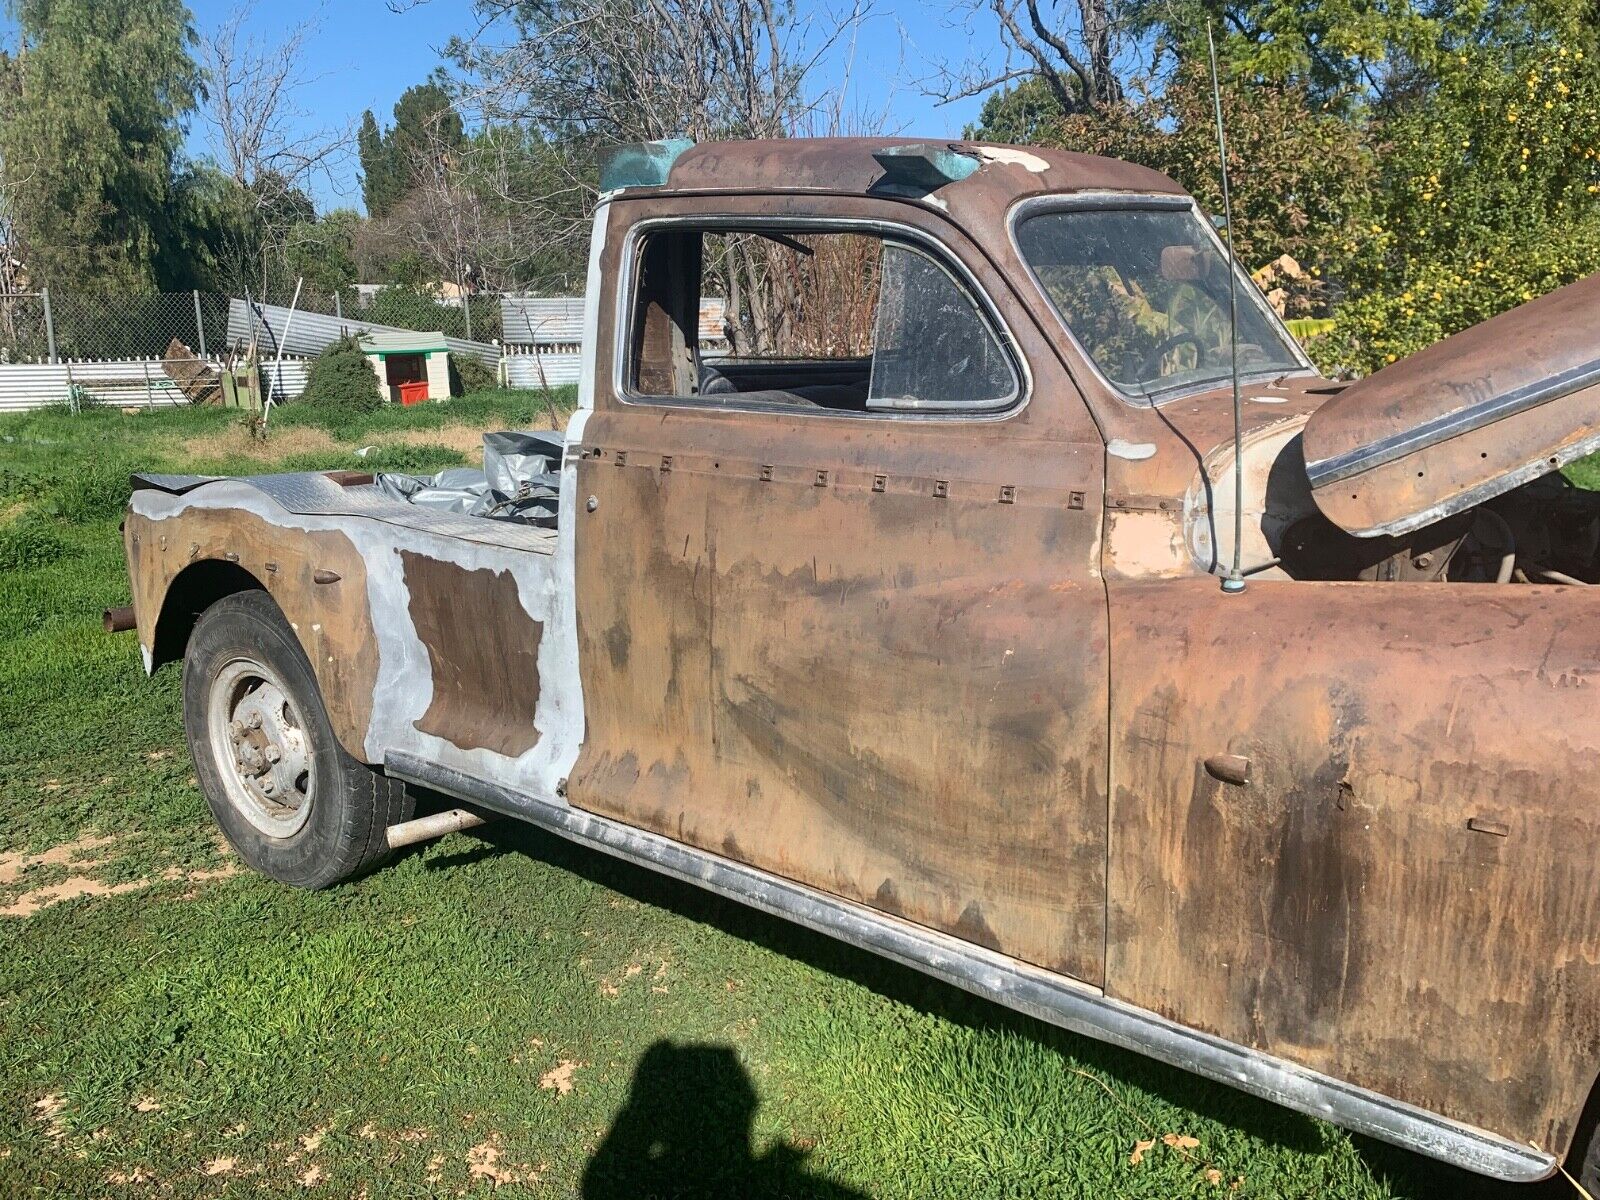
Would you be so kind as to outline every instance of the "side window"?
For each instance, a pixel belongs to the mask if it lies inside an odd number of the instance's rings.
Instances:
[[[869,407],[978,408],[1002,405],[1015,395],[1016,386],[1012,365],[966,291],[943,267],[922,252],[900,244],[886,243],[883,247],[875,342],[867,403]]]
[[[1009,406],[1019,393],[1013,363],[966,286],[924,249],[859,231],[715,230],[672,227],[649,232],[636,247],[633,311],[625,378],[630,390],[644,397],[693,399],[702,404],[863,413],[899,410],[983,411]]]

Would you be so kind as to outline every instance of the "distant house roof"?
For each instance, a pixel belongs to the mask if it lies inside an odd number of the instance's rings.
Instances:
[[[369,352],[384,356],[395,354],[414,354],[446,351],[448,347],[442,332],[417,332],[395,329],[374,328],[361,332],[359,338],[362,347]]]

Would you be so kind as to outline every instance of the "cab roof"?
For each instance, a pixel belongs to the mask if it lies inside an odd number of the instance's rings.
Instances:
[[[679,143],[650,143],[658,169],[665,168],[665,182],[652,181],[662,192],[749,191],[809,191],[851,194],[881,193],[891,181],[884,159],[925,151],[929,161],[962,164],[952,177],[925,191],[1002,193],[1008,198],[1037,193],[1105,191],[1145,194],[1186,195],[1182,188],[1159,172],[1124,161],[1051,148],[1014,146],[961,140],[937,141],[907,138],[797,138]]]

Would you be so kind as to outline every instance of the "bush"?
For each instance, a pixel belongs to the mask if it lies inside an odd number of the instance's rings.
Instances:
[[[1526,48],[1471,47],[1447,60],[1439,82],[1426,99],[1384,123],[1378,186],[1371,194],[1359,231],[1334,247],[1346,260],[1335,269],[1349,296],[1335,312],[1337,324],[1319,356],[1362,372],[1376,370],[1442,338],[1600,269],[1600,71],[1578,43],[1555,41]]]
[[[497,387],[499,382],[495,371],[474,357],[452,353],[449,360],[450,374],[450,388],[452,396],[461,396],[470,393],[489,390]]]
[[[330,414],[345,415],[374,412],[383,405],[383,398],[379,390],[377,377],[358,341],[353,338],[343,338],[327,347],[316,359],[311,368],[302,401]]]

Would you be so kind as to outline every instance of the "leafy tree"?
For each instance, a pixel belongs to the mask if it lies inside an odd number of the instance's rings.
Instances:
[[[1207,21],[1212,22],[1225,74],[1265,82],[1303,86],[1312,107],[1352,113],[1371,103],[1389,105],[1428,94],[1440,67],[1451,57],[1476,47],[1529,43],[1558,30],[1570,34],[1592,21],[1591,0],[1535,0],[1511,5],[1489,0],[1258,0],[1225,4],[1215,0],[1130,0],[1126,15],[1131,29],[1153,38],[1159,49],[1172,52],[1180,62],[1199,62],[1205,59]]]
[[[170,205],[168,255],[175,268],[160,279],[161,287],[180,290],[194,287],[240,294],[247,290],[259,297],[290,289],[297,270],[287,251],[288,237],[295,228],[316,222],[313,203],[303,192],[270,175],[247,187],[216,166],[204,163],[187,167],[175,181]]]
[[[1335,266],[1347,290],[1326,355],[1341,365],[1369,371],[1515,305],[1600,269],[1600,66],[1592,49],[1564,42],[1529,48],[1478,47],[1452,59],[1427,99],[1384,123],[1377,181],[1351,234],[1337,245],[1343,261]]]
[[[402,190],[390,172],[390,160],[385,150],[384,137],[372,112],[369,108],[363,113],[357,136],[358,155],[362,173],[363,197],[368,213],[374,216],[384,215],[399,197]]]
[[[1022,81],[1014,86],[1001,88],[988,96],[980,112],[978,123],[964,130],[968,139],[1022,144],[1047,144],[1053,131],[1058,130],[1066,113],[1055,95],[1042,79],[1034,77]]]
[[[338,209],[313,220],[302,220],[290,228],[287,245],[288,270],[291,275],[304,278],[307,287],[316,293],[329,294],[347,289],[359,281],[357,257],[357,240],[362,218],[352,209]]]
[[[183,265],[164,257],[162,248],[171,244],[171,199],[184,119],[195,107],[199,76],[190,51],[195,36],[182,0],[12,0],[11,9],[19,30],[15,88],[0,88],[0,149],[12,218],[30,250],[34,278],[54,286],[147,287],[181,276]]]
[[[418,177],[442,158],[448,160],[459,154],[466,140],[464,126],[448,91],[437,78],[407,89],[393,108],[394,126],[386,132],[380,129],[370,110],[364,113],[358,135],[358,149],[363,175],[363,194],[370,216],[387,217],[412,189]]]

